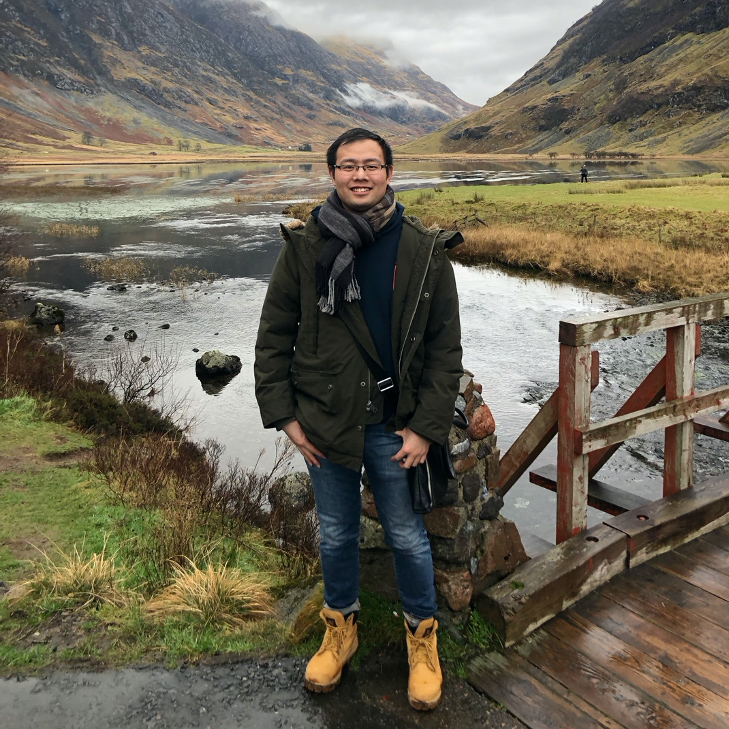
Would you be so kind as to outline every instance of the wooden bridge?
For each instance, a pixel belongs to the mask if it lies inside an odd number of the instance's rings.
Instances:
[[[693,486],[693,437],[696,432],[729,442],[729,413],[717,421],[706,414],[729,406],[729,385],[702,392],[695,392],[695,358],[700,355],[701,323],[729,317],[729,292],[560,322],[560,386],[503,457],[497,489],[503,497],[554,436],[558,436],[557,465],[530,472],[531,482],[557,492],[556,546],[525,564],[478,599],[477,608],[496,628],[507,650],[478,657],[469,665],[469,680],[534,729],[643,728],[729,728],[729,477],[721,477]],[[596,342],[666,329],[666,354],[611,420],[595,423],[590,421],[590,395],[600,379]],[[653,502],[595,478],[600,469],[626,439],[660,429],[665,429],[663,497]],[[602,523],[587,529],[587,504],[610,515]]]

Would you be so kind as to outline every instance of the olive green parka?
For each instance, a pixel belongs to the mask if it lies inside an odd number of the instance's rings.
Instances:
[[[297,418],[308,438],[332,461],[356,470],[361,468],[366,425],[382,421],[383,397],[356,344],[355,336],[374,361],[380,361],[358,302],[345,303],[335,316],[320,312],[314,277],[315,263],[325,243],[312,216],[304,227],[281,226],[285,242],[272,274],[263,307],[256,345],[255,370],[255,389],[264,427],[272,427]],[[462,370],[458,300],[453,269],[444,251],[462,242],[461,233],[425,228],[418,219],[405,215],[398,252],[396,281],[393,296],[392,341],[398,380],[399,396],[395,414],[387,425],[397,431],[406,426],[435,443],[445,443],[449,433]]]

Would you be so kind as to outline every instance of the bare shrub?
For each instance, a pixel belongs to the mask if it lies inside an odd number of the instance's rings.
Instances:
[[[195,282],[201,282],[210,283],[220,277],[219,274],[203,269],[187,265],[175,267],[170,273],[169,278],[170,283],[181,289]]]
[[[6,265],[7,270],[11,276],[17,276],[26,273],[30,268],[30,261],[27,257],[11,255],[7,258]]]

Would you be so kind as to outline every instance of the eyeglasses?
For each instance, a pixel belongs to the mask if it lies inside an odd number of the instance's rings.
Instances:
[[[370,164],[358,165],[346,164],[344,165],[333,165],[334,169],[339,169],[342,173],[350,174],[360,169],[367,173],[376,173],[382,169],[386,169],[389,165],[385,164]]]

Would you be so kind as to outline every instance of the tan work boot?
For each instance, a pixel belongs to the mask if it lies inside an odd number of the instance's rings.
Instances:
[[[358,648],[358,641],[356,615],[354,611],[345,618],[342,613],[325,607],[320,614],[326,625],[326,631],[321,647],[308,663],[305,676],[305,687],[311,691],[323,693],[333,690],[340,682],[343,667],[347,664]]]
[[[441,701],[443,679],[438,656],[436,631],[439,623],[433,618],[425,620],[421,621],[414,634],[406,620],[405,622],[410,669],[408,689],[408,698],[411,706],[417,710],[428,710],[436,708]]]

